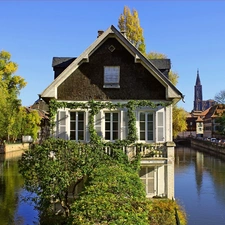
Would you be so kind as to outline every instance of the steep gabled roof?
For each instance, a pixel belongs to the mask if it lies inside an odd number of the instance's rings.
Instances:
[[[41,94],[41,98],[57,98],[57,87],[69,77],[79,66],[81,64],[85,62],[88,63],[90,57],[96,49],[98,49],[108,38],[113,37],[117,39],[134,57],[136,63],[140,63],[149,71],[150,71],[153,76],[166,88],[167,92],[167,99],[171,100],[175,99],[179,100],[184,97],[180,91],[176,88],[164,74],[160,72],[158,68],[150,61],[146,58],[143,55],[138,49],[133,46],[131,42],[127,40],[127,38],[112,25],[95,40],[82,54],[78,57],[56,78]]]

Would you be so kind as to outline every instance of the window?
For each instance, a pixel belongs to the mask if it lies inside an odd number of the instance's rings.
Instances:
[[[104,86],[102,87],[107,88],[120,88],[119,82],[120,80],[120,67],[118,66],[105,66],[104,69]]]
[[[114,112],[109,112],[111,113],[105,113],[105,140],[109,140],[111,141],[119,139],[119,114]]]
[[[143,183],[146,190],[147,197],[148,196],[152,196],[156,194],[155,181],[155,167],[141,167],[141,169],[139,173],[140,178]]]
[[[142,112],[140,113],[139,124],[140,131],[139,133],[139,137],[141,141],[153,141],[153,113],[147,112]]]
[[[80,140],[84,140],[84,133],[85,129],[84,122],[84,112],[70,112],[70,140],[74,140],[78,141]]]

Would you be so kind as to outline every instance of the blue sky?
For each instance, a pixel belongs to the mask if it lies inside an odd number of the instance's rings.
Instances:
[[[0,51],[3,50],[10,52],[12,56],[11,60],[15,62],[20,66],[16,74],[25,78],[28,84],[21,92],[20,97],[24,106],[30,106],[38,99],[38,95],[53,81],[54,77],[51,64],[53,56],[68,57],[74,57],[78,56],[91,44],[96,40],[98,30],[105,30],[111,25],[117,26],[119,17],[123,10],[124,6],[137,10],[139,14],[140,23],[144,31],[147,52],[157,52],[165,54],[172,61],[172,71],[179,73],[179,81],[177,87],[185,96],[185,103],[181,102],[178,105],[189,111],[193,110],[194,88],[198,68],[203,89],[203,100],[213,99],[218,92],[225,89],[225,1],[138,1],[56,1],[0,1],[0,22],[1,26],[0,33]]]

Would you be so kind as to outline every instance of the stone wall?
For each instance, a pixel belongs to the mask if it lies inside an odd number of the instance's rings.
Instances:
[[[16,144],[10,144],[0,145],[0,154],[3,153],[7,153],[11,152],[24,150],[29,149],[29,143],[20,143]]]
[[[214,143],[209,141],[205,141],[197,139],[191,139],[191,146],[195,148],[197,148],[201,150],[206,150],[212,153],[221,154],[221,155],[225,155],[225,146],[223,145],[217,144],[219,143]]]

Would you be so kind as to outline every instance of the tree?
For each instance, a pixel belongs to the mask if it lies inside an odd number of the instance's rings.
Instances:
[[[9,141],[13,141],[19,138],[23,135],[31,135],[35,140],[37,137],[37,133],[39,128],[38,126],[40,123],[40,118],[37,112],[31,111],[33,112],[27,113],[25,110],[25,108],[21,107],[21,101],[18,97],[20,90],[26,86],[25,80],[20,76],[13,74],[18,70],[18,65],[14,62],[11,61],[11,57],[10,53],[5,51],[1,51],[0,54],[0,105],[1,110],[0,113],[0,138],[5,139]]]
[[[145,54],[145,43],[143,34],[143,30],[140,25],[139,16],[138,18],[138,13],[134,8],[131,13],[130,9],[126,6],[125,5],[123,12],[124,13],[120,15],[118,22],[118,26],[121,32],[125,32],[126,34],[127,39],[141,52],[144,54]]]
[[[20,76],[14,74],[17,70],[18,69],[18,65],[14,62],[10,61],[11,57],[10,53],[5,51],[1,51],[0,54],[0,93],[4,93],[3,99],[0,103],[1,109],[5,108],[3,113],[2,111],[2,116],[0,123],[0,136],[1,138],[5,138],[8,140],[13,139],[14,135],[15,136],[13,127],[15,123],[17,115],[19,111],[19,107],[21,106],[21,102],[18,98],[21,89],[25,87],[26,83],[24,79]]]
[[[25,107],[20,107],[20,113],[18,116],[18,122],[17,126],[21,127],[20,134],[25,135],[29,135],[35,140],[37,139],[37,135],[40,128],[39,126],[41,122],[41,118],[38,113],[38,111],[33,109],[32,111],[31,108],[28,112]]]
[[[220,91],[220,92],[216,94],[214,98],[217,103],[220,104],[225,104],[225,90],[224,90]]]
[[[53,138],[45,141],[40,145],[35,145],[34,149],[30,149],[23,154],[19,164],[20,171],[25,180],[25,189],[35,194],[32,200],[36,202],[43,215],[45,214],[51,213],[53,202],[61,205],[66,216],[70,215],[70,209],[71,201],[75,199],[75,191],[78,184],[85,179],[99,162],[100,160],[104,161],[104,155],[100,147],[95,145],[85,144]],[[69,192],[72,192],[72,199],[69,200]]]
[[[187,129],[187,125],[186,120],[187,115],[186,111],[182,108],[181,107],[177,107],[177,105],[174,105],[173,108],[173,137],[176,138],[179,132],[181,132]]]
[[[217,128],[217,129],[219,133],[220,134],[225,135],[225,112],[222,116],[216,119],[216,123],[218,123],[219,124]]]

